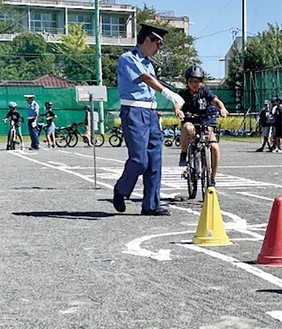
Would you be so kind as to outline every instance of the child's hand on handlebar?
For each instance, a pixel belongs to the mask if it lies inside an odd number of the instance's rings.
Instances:
[[[175,114],[181,121],[184,120],[185,115],[184,114],[182,110],[178,107],[175,107]]]
[[[224,118],[226,118],[227,117],[229,113],[225,107],[222,109],[220,109],[220,115]]]

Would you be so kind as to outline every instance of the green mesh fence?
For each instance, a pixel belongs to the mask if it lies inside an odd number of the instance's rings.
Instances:
[[[8,110],[7,105],[9,101],[15,101],[18,105],[18,111],[22,114],[25,119],[25,123],[22,124],[22,131],[23,135],[28,135],[27,122],[27,111],[28,105],[24,97],[25,94],[31,94],[35,95],[35,99],[40,106],[40,113],[42,114],[46,112],[44,107],[45,101],[51,101],[53,104],[53,108],[58,117],[55,122],[57,126],[65,126],[75,122],[79,122],[83,121],[84,115],[83,107],[88,103],[76,102],[76,91],[74,87],[70,88],[47,88],[40,86],[34,86],[30,87],[26,86],[0,86],[0,118],[4,118]],[[105,131],[109,130],[114,126],[115,118],[118,118],[120,107],[117,88],[107,88],[107,95],[108,101],[104,103],[104,121]],[[231,90],[227,90],[214,90],[215,94],[224,102],[229,112],[234,111],[234,92]],[[162,111],[164,115],[173,115],[172,103],[164,98],[160,93],[156,93],[158,106],[158,110]],[[0,135],[6,135],[8,130],[8,125],[4,123],[0,119]],[[98,104],[94,101],[94,107],[97,112],[98,110]]]
[[[245,110],[250,109],[251,112],[259,112],[262,108],[263,101],[266,99],[270,100],[272,96],[277,96],[282,95],[282,84],[281,86],[282,78],[282,68],[272,68],[270,69],[252,72],[246,72],[245,77],[245,83],[244,98]]]

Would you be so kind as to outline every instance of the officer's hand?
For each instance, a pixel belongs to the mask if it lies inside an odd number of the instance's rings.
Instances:
[[[4,118],[3,121],[4,122],[6,123],[8,120],[7,118]]]
[[[33,121],[31,124],[31,127],[34,128],[36,127],[36,122]]]

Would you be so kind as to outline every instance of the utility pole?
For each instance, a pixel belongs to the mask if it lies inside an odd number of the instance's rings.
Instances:
[[[96,54],[96,76],[97,84],[98,86],[102,86],[102,70],[101,51],[100,38],[100,34],[99,5],[98,0],[95,0],[95,15],[94,19],[95,25],[95,34]],[[99,122],[100,133],[104,134],[104,109],[103,102],[99,100],[98,104]]]
[[[245,55],[247,39],[247,35],[246,31],[247,27],[246,12],[246,0],[242,0],[242,64],[241,62],[242,68],[242,81],[241,94],[241,102],[243,110],[244,112],[245,110],[245,74],[244,70],[245,64]],[[245,128],[245,122],[244,124],[244,130]]]
[[[246,0],[242,0],[242,65],[244,69],[245,49],[246,51],[247,35],[246,30],[247,26],[246,19]]]

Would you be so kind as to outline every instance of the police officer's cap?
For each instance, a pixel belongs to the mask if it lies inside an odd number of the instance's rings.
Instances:
[[[34,98],[34,95],[30,94],[26,95],[23,96],[26,98]]]
[[[168,31],[164,29],[153,25],[143,23],[139,25],[141,25],[141,28],[139,32],[139,35],[155,37],[157,39],[161,41],[163,41],[163,37],[168,33]]]

